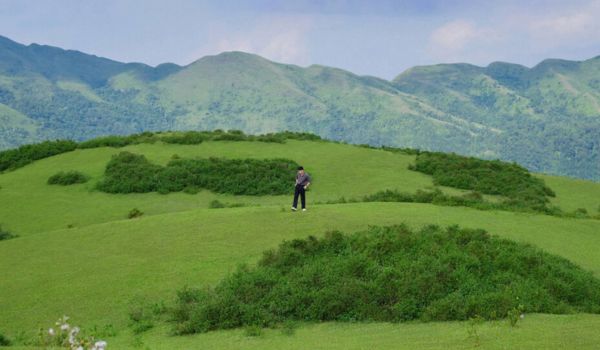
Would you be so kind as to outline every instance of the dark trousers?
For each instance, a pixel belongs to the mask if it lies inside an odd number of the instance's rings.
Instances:
[[[304,205],[306,204],[305,191],[304,186],[298,184],[298,185],[295,186],[295,191],[294,196],[293,203],[292,207],[297,208],[298,200],[298,196],[302,197],[301,198],[301,202],[302,208],[303,210],[306,206]]]

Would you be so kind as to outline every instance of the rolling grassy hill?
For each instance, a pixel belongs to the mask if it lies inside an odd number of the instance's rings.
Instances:
[[[536,245],[548,252],[564,256],[600,278],[600,220],[564,218],[545,215],[410,203],[382,203],[312,204],[316,202],[364,196],[385,189],[397,189],[410,192],[433,187],[432,177],[407,169],[416,156],[335,143],[288,140],[284,143],[212,141],[198,145],[142,144],[117,149],[108,147],[77,150],[41,160],[17,170],[0,174],[0,225],[20,237],[0,242],[0,332],[14,339],[23,331],[29,337],[40,327],[47,327],[64,314],[71,316],[74,324],[86,327],[112,325],[119,331],[116,336],[108,338],[110,349],[140,348],[140,341],[150,349],[226,348],[345,348],[466,348],[474,346],[475,340],[469,337],[469,322],[387,324],[383,323],[338,323],[304,324],[290,337],[277,330],[267,330],[261,337],[246,337],[243,330],[219,331],[193,336],[169,336],[169,325],[163,322],[138,338],[128,328],[128,312],[134,299],[171,303],[180,287],[213,285],[241,263],[255,263],[264,250],[276,247],[282,240],[323,234],[328,230],[358,231],[368,226],[405,223],[414,227],[432,223],[485,229],[499,236]],[[174,193],[163,195],[155,193],[117,195],[93,190],[111,156],[124,150],[142,154],[154,163],[165,164],[174,153],[182,157],[287,158],[305,166],[314,178],[314,185],[309,193],[309,212],[289,213],[290,196],[232,196],[202,191],[197,194]],[[482,348],[562,348],[566,345],[591,349],[600,341],[597,331],[600,321],[599,315],[528,315],[516,328],[510,328],[505,321],[486,322],[477,327]],[[557,177],[541,176],[556,193],[553,203],[566,210],[584,208],[592,214],[599,210],[600,183]],[[58,171],[77,170],[91,177],[89,183],[67,186],[46,185],[47,178]],[[209,203],[215,199],[228,203],[245,203],[247,207],[209,209]],[[127,213],[135,206],[145,213],[141,218],[127,219]],[[458,194],[463,191],[442,187],[443,192]]]
[[[367,76],[359,76],[340,69],[316,65],[305,67],[275,63],[253,54],[230,52],[204,57],[186,66],[164,64],[154,67],[136,63],[123,63],[78,52],[34,44],[27,46],[0,37],[0,148],[7,148],[32,141],[57,138],[87,139],[106,134],[127,134],[148,130],[181,130],[240,129],[250,133],[264,133],[285,130],[310,131],[326,138],[360,144],[399,146],[443,151],[518,162],[534,171],[598,180],[600,175],[600,147],[597,136],[600,132],[600,57],[584,61],[546,60],[532,68],[500,62],[481,67],[465,64],[447,64],[411,68],[391,81]]]

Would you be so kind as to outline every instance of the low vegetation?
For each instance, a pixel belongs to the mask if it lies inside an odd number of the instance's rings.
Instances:
[[[165,167],[150,163],[143,155],[139,155],[128,152],[121,152],[110,160],[106,168],[104,178],[97,184],[97,188],[108,193],[156,192],[163,193],[184,191],[189,188],[203,188],[219,193],[225,193],[237,195],[270,195],[289,194],[293,189],[289,182],[294,176],[298,164],[290,160],[282,159],[229,159],[219,158],[197,159],[182,159],[175,156]]]
[[[161,141],[166,143],[181,144],[199,144],[205,141],[253,141],[283,143],[288,139],[317,141],[322,140],[319,136],[311,133],[286,131],[259,135],[248,135],[238,130],[231,130],[225,131],[218,129],[211,131],[163,132],[146,132],[129,135],[112,135],[99,137],[78,143],[71,140],[46,141],[34,144],[24,145],[15,149],[0,151],[0,172],[14,170],[38,160],[78,149],[85,149],[103,147],[114,147],[119,148],[131,145]]]
[[[83,149],[103,147],[124,147],[128,145],[138,144],[143,143],[154,143],[158,140],[160,133],[147,132],[143,132],[143,133],[127,135],[112,135],[100,137],[85,141],[82,142],[77,145],[77,148]]]
[[[493,161],[444,153],[428,152],[421,152],[417,155],[415,165],[410,168],[432,176],[435,184],[463,189],[472,190],[491,195],[500,195],[506,197],[508,205],[532,208],[541,211],[545,210],[549,202],[548,197],[555,197],[554,192],[540,179],[535,177],[526,169],[514,163],[508,163],[497,160]]]
[[[89,177],[82,173],[77,171],[62,171],[53,175],[48,179],[47,183],[51,185],[68,185],[86,183],[89,179]]]
[[[77,148],[77,143],[69,140],[58,140],[54,141],[46,141],[35,144],[24,145],[18,148],[0,152],[0,172],[19,168],[29,164],[36,160],[71,151]]]
[[[178,293],[178,301],[172,312],[178,334],[206,332],[211,330],[253,326],[268,327],[290,320],[305,321],[377,321],[396,322],[412,320],[432,321],[465,320],[475,317],[494,319],[509,317],[516,312],[570,313],[575,312],[600,313],[600,280],[563,258],[546,253],[535,247],[491,236],[482,230],[464,229],[454,225],[444,229],[437,226],[427,226],[417,231],[403,225],[387,227],[373,227],[366,231],[349,235],[338,232],[329,232],[322,239],[311,237],[283,242],[277,250],[266,251],[256,267],[243,266],[213,288],[201,289],[185,288]]]
[[[144,213],[137,208],[132,208],[134,209],[130,210],[127,217],[130,219],[131,219],[143,216]]]
[[[1,333],[0,334],[0,346],[10,346],[11,344],[11,343],[10,339],[5,336]]]
[[[18,236],[16,235],[3,229],[1,225],[0,228],[0,241],[15,238]]]

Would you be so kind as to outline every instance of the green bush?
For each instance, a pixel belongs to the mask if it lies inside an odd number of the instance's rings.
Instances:
[[[143,212],[136,208],[133,208],[128,214],[128,218],[131,219],[135,218],[140,217],[143,215]]]
[[[77,147],[83,149],[103,147],[113,147],[117,148],[124,147],[128,145],[144,143],[152,143],[156,142],[160,138],[157,134],[150,132],[143,132],[143,133],[128,135],[112,135],[100,137],[92,139],[79,143]]]
[[[188,145],[199,144],[211,138],[206,133],[195,131],[187,131],[189,132],[178,133],[174,133],[170,135],[162,137],[161,140],[166,143],[177,144],[186,144]]]
[[[131,193],[136,192],[140,193],[157,191],[158,187],[157,174],[162,170],[161,166],[151,164],[144,156],[131,153],[125,151],[113,156],[106,166],[104,178],[97,184],[97,188],[102,191],[112,193]]]
[[[514,207],[532,208],[538,211],[544,211],[549,210],[547,206],[549,202],[548,197],[554,197],[555,193],[540,179],[535,177],[526,169],[514,163],[508,163],[497,160],[491,161],[445,153],[429,152],[421,152],[417,155],[415,165],[409,168],[432,176],[435,184],[463,189],[472,190],[487,194],[503,196],[507,198],[506,203]]]
[[[371,227],[366,231],[348,235],[338,232],[329,232],[322,238],[311,237],[283,242],[277,250],[266,251],[255,268],[243,266],[212,288],[200,289],[185,288],[179,292],[172,316],[176,324],[176,333],[183,334],[247,326],[268,327],[288,321],[372,321],[395,322],[419,319],[425,321],[465,320],[479,316],[486,319],[505,317],[514,309],[530,312],[558,313],[571,312],[600,313],[600,280],[563,258],[546,253],[532,246],[491,236],[482,230],[461,228],[454,226],[443,229],[437,226],[427,226],[419,230],[412,230],[403,225],[388,227]]]
[[[0,346],[9,346],[11,345],[11,341],[5,336],[1,333],[0,334]]]
[[[86,183],[89,179],[89,177],[80,172],[76,171],[69,171],[65,172],[61,171],[61,172],[55,174],[50,177],[47,181],[48,184],[53,185],[68,185]]]
[[[13,170],[29,164],[36,160],[41,159],[68,152],[76,149],[77,145],[74,141],[66,140],[57,140],[55,141],[46,141],[35,144],[24,145],[18,148],[0,152],[0,172],[8,170]]]
[[[219,158],[197,159],[187,159],[173,158],[165,167],[152,164],[142,155],[138,155],[128,152],[123,152],[114,156],[107,165],[103,179],[97,185],[98,190],[111,193],[154,192],[165,193],[182,191],[188,188],[204,188],[214,192],[238,195],[270,195],[289,194],[294,190],[289,181],[294,178],[298,164],[292,161],[284,159],[229,159]]]
[[[0,241],[5,240],[6,240],[18,237],[17,235],[11,233],[11,232],[4,230],[0,225]]]

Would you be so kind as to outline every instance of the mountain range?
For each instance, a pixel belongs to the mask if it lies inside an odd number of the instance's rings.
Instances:
[[[306,67],[273,62],[253,54],[230,52],[204,57],[186,66],[167,63],[153,67],[139,63],[124,63],[79,52],[39,44],[23,45],[0,36],[0,150],[46,139],[66,138],[81,140],[108,134],[127,134],[149,130],[184,130],[239,129],[249,133],[265,133],[284,130],[312,132],[329,139],[361,144],[397,146],[459,153],[483,158],[515,161],[534,171],[596,180],[600,180],[600,56],[583,61],[548,59],[531,68],[516,64],[496,62],[484,67],[461,63],[413,67],[390,81],[370,76],[361,76],[340,69],[317,65]]]

